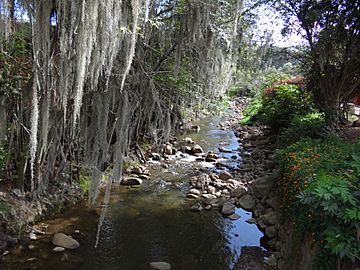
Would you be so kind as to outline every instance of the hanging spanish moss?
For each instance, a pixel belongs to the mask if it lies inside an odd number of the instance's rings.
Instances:
[[[221,7],[216,0],[207,1],[113,0],[96,1],[84,0],[79,1],[67,0],[44,1],[40,0],[25,0],[16,2],[27,20],[18,25],[31,28],[32,72],[30,81],[30,100],[24,93],[20,112],[23,116],[19,134],[16,138],[19,151],[28,151],[29,157],[19,167],[22,172],[20,179],[21,190],[25,189],[35,195],[40,194],[59,181],[74,181],[83,173],[92,177],[88,204],[95,204],[100,193],[101,187],[105,185],[105,192],[96,241],[97,247],[112,185],[121,183],[123,161],[127,156],[131,145],[149,141],[156,147],[160,147],[169,140],[171,134],[175,132],[182,120],[181,110],[191,108],[197,110],[207,100],[215,97],[225,90],[221,87],[228,69],[223,69],[229,58],[229,47],[238,22],[224,23],[225,19],[239,11],[231,6]],[[16,3],[9,0],[0,0],[0,39],[8,39],[12,34],[10,3]],[[220,21],[215,14],[219,13],[224,17]],[[27,117],[25,112],[31,110],[31,117]]]

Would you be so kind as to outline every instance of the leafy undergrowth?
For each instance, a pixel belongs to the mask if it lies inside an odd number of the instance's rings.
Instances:
[[[312,97],[306,90],[301,79],[276,82],[261,91],[244,111],[244,117],[241,124],[252,124],[256,123],[268,125],[278,133],[277,143],[279,148],[277,156],[281,169],[282,175],[279,185],[281,200],[280,208],[286,221],[294,223],[299,239],[303,239],[308,233],[312,234],[319,248],[318,265],[316,269],[330,270],[350,262],[360,261],[360,142],[351,144],[343,141],[329,132],[326,128],[324,115],[314,108]]]
[[[278,151],[278,157],[281,165],[282,177],[280,184],[280,191],[282,196],[281,209],[285,216],[294,222],[299,232],[312,232],[321,250],[319,256],[319,269],[332,269],[337,258],[342,261],[354,261],[359,260],[360,248],[358,236],[360,219],[360,142],[356,144],[348,144],[337,138],[330,137],[325,139],[303,139],[288,147]]]

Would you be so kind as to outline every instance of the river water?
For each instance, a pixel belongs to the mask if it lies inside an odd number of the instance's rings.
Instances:
[[[193,157],[178,154],[169,161],[169,168],[164,168],[155,164],[150,168],[151,174],[151,179],[144,182],[142,186],[136,188],[120,187],[112,191],[111,204],[108,209],[106,218],[101,233],[101,237],[97,249],[94,248],[97,220],[97,214],[87,209],[85,204],[81,204],[46,222],[49,225],[47,235],[30,243],[36,247],[30,251],[27,246],[15,248],[5,259],[1,268],[12,270],[23,269],[52,269],[56,270],[65,269],[92,269],[109,270],[122,269],[126,270],[149,269],[149,262],[162,261],[170,263],[173,269],[183,270],[200,269],[212,270],[233,269],[235,263],[239,258],[242,246],[260,246],[260,239],[263,235],[254,224],[249,224],[245,222],[252,214],[238,208],[235,212],[242,217],[235,221],[222,217],[218,209],[213,209],[209,211],[193,212],[189,210],[194,201],[186,198],[186,191],[190,189],[189,178],[199,169],[217,170],[209,163],[196,161]],[[234,150],[239,147],[238,140],[231,130],[220,130],[219,125],[221,118],[207,118],[197,123],[201,126],[200,132],[187,135],[203,147],[204,151],[216,151],[221,145]],[[71,235],[80,242],[80,248],[59,253],[53,253],[50,234],[61,231]],[[224,158],[223,162],[227,164],[234,169],[241,165],[241,158],[235,150],[233,153],[220,153]],[[77,229],[81,233],[74,233]]]

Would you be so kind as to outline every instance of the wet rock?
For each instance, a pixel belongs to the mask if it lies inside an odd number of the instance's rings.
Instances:
[[[218,155],[216,155],[216,154],[212,152],[208,152],[208,153],[205,158],[205,161],[208,162],[216,162],[217,158],[218,160]]]
[[[216,192],[216,188],[212,186],[208,186],[207,189],[207,190],[209,194],[213,194],[213,196]]]
[[[133,177],[128,178],[122,179],[121,184],[122,185],[129,185],[127,186],[134,185],[140,185],[142,184],[142,180],[139,178]]]
[[[139,178],[143,180],[149,180],[150,178],[150,176],[144,174],[140,174],[142,175],[139,175]]]
[[[174,154],[174,150],[171,145],[167,144],[168,145],[165,145],[163,150],[164,152],[164,154],[168,155],[172,155]]]
[[[235,197],[239,198],[246,194],[247,192],[247,190],[243,187],[239,187],[231,191],[230,195],[231,197]]]
[[[191,154],[196,154],[203,153],[203,150],[200,145],[194,145],[191,149]]]
[[[266,214],[261,217],[263,221],[266,225],[271,225],[278,224],[279,222],[279,217],[277,213],[273,211],[271,212]]]
[[[221,152],[227,153],[231,153],[233,151],[231,149],[224,147],[220,147],[219,150]]]
[[[269,238],[273,238],[277,235],[277,231],[275,226],[268,226],[270,227],[266,227],[265,230],[265,235]]]
[[[184,153],[191,154],[191,147],[189,146],[182,146],[180,150],[180,151]]]
[[[254,197],[252,195],[246,194],[239,199],[239,203],[242,208],[248,211],[252,211],[255,208],[256,204]]]
[[[216,199],[217,198],[216,195],[212,194],[202,194],[202,196],[203,198],[211,200],[212,199]]]
[[[261,197],[266,195],[270,193],[271,189],[276,185],[276,183],[280,176],[280,172],[277,170],[272,173],[272,174],[259,178],[253,182],[252,188],[253,188],[254,193],[257,197]]]
[[[233,177],[230,173],[226,171],[222,171],[219,175],[219,179],[224,180],[232,179]]]
[[[161,158],[160,154],[156,153],[151,153],[151,156],[153,160],[160,161],[161,159]]]
[[[61,247],[68,249],[75,249],[79,247],[80,246],[79,242],[71,237],[66,235],[63,233],[57,233],[53,236],[52,241],[53,245]]]
[[[233,214],[226,217],[230,219],[233,220],[237,220],[241,218],[238,214]]]
[[[190,209],[191,211],[195,212],[199,212],[203,210],[203,208],[201,204],[199,203],[195,203],[197,204],[192,205]]]
[[[162,270],[171,270],[171,265],[169,263],[163,262],[151,262],[149,265],[151,269]]]
[[[256,219],[252,218],[249,219],[244,222],[246,222],[250,224],[256,224]]]
[[[62,252],[66,250],[64,247],[56,246],[58,247],[53,248],[53,252],[58,253]]]
[[[29,239],[32,240],[37,240],[36,234],[32,232],[29,234]]]
[[[134,167],[133,169],[132,167],[131,173],[140,175],[141,173],[142,175],[143,171],[141,167]]]
[[[222,209],[221,213],[224,215],[231,215],[235,213],[235,205],[233,203],[229,202],[225,202],[222,207]]]
[[[4,256],[6,256],[11,253],[7,250],[5,250],[2,254]]]
[[[211,180],[208,174],[202,174],[202,175],[191,177],[190,182],[192,186],[196,188],[203,189],[208,186]]]
[[[194,199],[198,199],[199,196],[191,193],[190,193],[186,195],[187,198]]]
[[[36,257],[33,257],[26,259],[26,262],[34,262],[38,260]]]
[[[188,193],[198,195],[202,194],[201,193],[198,189],[190,189]]]
[[[203,208],[206,210],[211,210],[212,206],[210,205],[208,205]]]
[[[29,245],[28,247],[28,251],[29,249],[30,251],[35,249],[35,246],[33,245]]]

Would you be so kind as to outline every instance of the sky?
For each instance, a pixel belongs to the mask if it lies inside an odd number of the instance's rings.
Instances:
[[[273,31],[273,37],[274,45],[281,47],[288,47],[300,45],[306,45],[306,41],[298,34],[294,33],[294,32],[285,37],[280,33],[284,27],[284,22],[281,18],[280,14],[273,10],[268,9],[264,7],[261,7],[258,14],[259,18],[257,25],[259,30],[261,31],[257,34],[261,36],[265,31]]]

